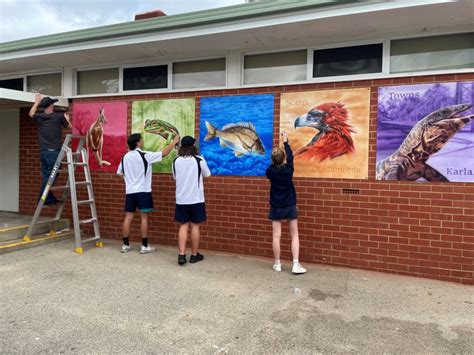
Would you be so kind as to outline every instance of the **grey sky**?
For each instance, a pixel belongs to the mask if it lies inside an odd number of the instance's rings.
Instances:
[[[0,0],[0,42],[4,42],[50,34],[131,21],[137,13],[160,9],[168,15],[202,10],[212,8],[241,4],[246,0]]]

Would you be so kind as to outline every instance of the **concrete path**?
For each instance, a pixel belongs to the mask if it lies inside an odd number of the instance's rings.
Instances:
[[[104,248],[88,247],[82,255],[73,253],[72,240],[0,255],[0,353],[200,353],[204,354],[227,353],[373,353],[424,354],[474,353],[473,319],[474,311],[474,288],[457,284],[350,269],[304,264],[308,269],[307,275],[293,276],[287,264],[280,275],[272,271],[272,260],[205,252],[205,261],[178,267],[176,248],[159,247],[156,253],[140,256],[137,244],[129,254],[119,254],[120,243],[108,240]]]

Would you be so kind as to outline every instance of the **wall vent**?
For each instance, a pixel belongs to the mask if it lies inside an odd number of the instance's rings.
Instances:
[[[360,194],[360,190],[358,189],[349,189],[343,188],[342,191],[343,194]]]

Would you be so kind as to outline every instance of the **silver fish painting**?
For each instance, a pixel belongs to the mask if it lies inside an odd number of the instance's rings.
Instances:
[[[216,138],[218,138],[222,148],[228,148],[232,149],[236,157],[240,157],[244,155],[265,155],[265,149],[254,125],[248,122],[230,123],[222,127],[222,129],[218,129],[209,122],[205,120],[205,124],[207,129],[207,133],[204,139],[206,141]]]

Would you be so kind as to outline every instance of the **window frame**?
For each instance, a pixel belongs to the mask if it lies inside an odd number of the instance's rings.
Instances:
[[[25,75],[24,87],[24,91],[27,91],[27,87],[28,83],[27,81],[29,76],[43,75],[56,74],[60,74],[61,77],[60,82],[61,80],[60,88],[61,92],[59,96],[60,97],[62,97],[64,92],[64,74],[62,70],[60,71],[56,71],[40,72],[30,73]]]
[[[161,62],[132,64],[128,64],[119,66],[119,75],[120,79],[119,86],[119,93],[125,94],[128,93],[152,93],[150,92],[157,93],[162,92],[171,89],[170,84],[170,71],[171,61],[167,61],[165,62]],[[167,65],[167,87],[165,88],[150,89],[128,90],[123,90],[124,76],[124,69],[135,68],[147,67],[158,66],[164,66]]]
[[[58,96],[62,96],[64,92],[64,73],[62,69],[50,69],[52,70],[42,71],[26,71],[21,74],[22,75],[14,74],[9,74],[4,76],[0,76],[0,80],[21,79],[23,79],[23,87],[22,92],[28,92],[27,89],[27,81],[29,76],[43,75],[54,74],[60,74],[61,76],[61,94]]]
[[[73,68],[74,76],[73,80],[74,82],[74,91],[73,89],[74,96],[72,97],[76,98],[91,97],[95,97],[115,95],[121,94],[120,88],[121,84],[121,79],[120,66],[118,65],[111,65],[107,66],[103,66],[85,67],[75,67]],[[114,93],[87,94],[78,94],[78,72],[86,71],[90,71],[106,69],[113,69],[115,68],[119,69],[118,70],[119,75],[118,77],[119,83],[119,87],[118,92]]]
[[[189,59],[172,60],[169,69],[171,72],[171,79],[169,75],[169,79],[171,80],[170,86],[171,90],[176,91],[184,91],[207,90],[214,90],[223,89],[227,88],[228,84],[228,76],[227,78],[228,70],[228,59],[226,54],[221,56],[212,56]],[[225,63],[224,80],[224,86],[207,87],[193,88],[178,89],[174,89],[172,85],[173,63],[178,63],[198,61],[205,60],[211,60],[214,59],[224,59]]]
[[[278,83],[273,83],[245,84],[245,56],[257,55],[268,54],[281,53],[294,52],[306,50],[307,52],[307,60],[306,65],[308,71],[308,53],[309,49],[306,47],[296,47],[298,48],[286,49],[278,49],[263,51],[257,51],[241,52],[241,59],[240,87],[245,87],[243,88],[258,86],[267,86],[291,85],[297,83],[301,83],[301,81],[297,81]]]
[[[417,76],[434,75],[457,74],[470,73],[474,71],[474,67],[470,68],[456,69],[449,70],[443,69],[439,70],[423,71],[410,72],[396,73],[390,74],[390,63],[391,53],[389,52],[387,57],[388,73],[389,77],[394,77]],[[398,37],[393,37],[389,38],[389,47],[392,41],[401,40],[406,40],[420,38],[418,39],[424,38],[435,37],[447,35],[461,35],[470,33],[474,34],[474,29],[469,30],[459,31],[436,32],[427,34],[421,37],[420,34],[412,34],[408,36]]]
[[[386,57],[385,57],[387,50],[386,48],[389,40],[362,40],[360,41],[355,41],[335,43],[324,45],[312,47],[309,50],[312,54],[310,63],[308,61],[308,72],[309,82],[314,83],[322,82],[321,83],[336,81],[334,82],[343,81],[370,80],[378,78],[382,75],[389,73],[383,71],[387,68],[385,68]],[[360,74],[343,75],[324,77],[313,77],[314,59],[314,52],[318,50],[333,49],[338,48],[353,47],[367,45],[375,45],[380,43],[382,46],[382,66],[381,71],[376,73]]]

